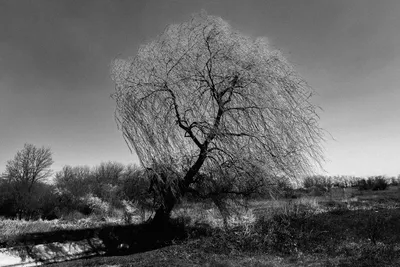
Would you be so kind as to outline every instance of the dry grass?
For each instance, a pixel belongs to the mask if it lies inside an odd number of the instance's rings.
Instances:
[[[211,204],[197,203],[183,203],[173,210],[172,218],[187,218],[188,225],[192,226],[200,224],[206,224],[212,227],[224,227],[224,222],[223,224],[224,219],[219,210],[215,206]],[[243,224],[253,223],[256,218],[251,208],[243,205],[239,205],[234,203],[230,203],[231,209],[230,215],[227,219],[228,225],[233,226]]]
[[[386,191],[363,191],[349,190],[344,197],[328,195],[316,197],[305,196],[297,199],[283,200],[253,201],[248,207],[236,206],[237,213],[232,213],[228,221],[229,229],[223,229],[223,217],[213,205],[197,203],[193,204],[183,203],[174,210],[173,218],[181,218],[189,226],[205,224],[213,227],[212,234],[195,240],[191,239],[184,243],[142,253],[119,257],[101,257],[58,264],[60,266],[200,266],[338,266],[400,266],[400,192],[398,188],[390,188]],[[71,229],[84,228],[85,224],[67,223],[60,227],[59,222],[19,222],[15,226],[15,221],[3,220],[0,224],[0,235],[9,236],[22,232],[26,233],[44,231],[51,231],[51,229]]]
[[[10,240],[15,239],[20,236],[23,236],[28,234],[53,232],[61,230],[74,230],[91,228],[98,227],[105,225],[121,225],[124,223],[120,220],[115,220],[114,218],[110,218],[104,221],[101,221],[94,217],[89,217],[76,220],[72,221],[60,220],[50,220],[52,221],[42,220],[32,221],[22,220],[0,219],[0,244]]]

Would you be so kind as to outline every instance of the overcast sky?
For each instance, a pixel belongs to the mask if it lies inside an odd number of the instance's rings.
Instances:
[[[109,72],[109,64],[114,58],[134,56],[139,45],[154,39],[169,24],[187,21],[192,14],[204,9],[210,14],[220,16],[242,33],[251,36],[266,36],[273,46],[281,50],[319,95],[313,101],[321,107],[321,126],[331,134],[334,139],[328,136],[325,145],[326,162],[324,166],[329,175],[339,174],[364,176],[381,174],[400,175],[400,47],[400,1],[336,0],[279,0],[241,1],[219,0],[112,1],[98,0],[48,0],[0,0],[0,173],[5,165],[25,143],[51,147],[55,163],[52,168],[57,171],[65,165],[86,165],[93,166],[103,161],[117,161],[125,164],[138,162],[136,155],[130,153],[114,120],[115,103],[110,97],[113,87]]]

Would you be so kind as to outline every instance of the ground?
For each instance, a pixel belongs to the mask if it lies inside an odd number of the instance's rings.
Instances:
[[[254,201],[249,211],[242,210],[242,220],[236,219],[236,224],[232,224],[230,230],[226,231],[218,225],[222,219],[211,209],[205,209],[205,213],[211,220],[207,221],[208,225],[214,224],[206,234],[192,235],[177,238],[165,237],[169,241],[153,246],[162,233],[146,233],[143,229],[136,226],[112,226],[104,227],[99,230],[63,230],[61,237],[78,238],[84,231],[89,236],[99,234],[115,238],[110,241],[123,242],[130,240],[131,236],[140,237],[137,241],[147,245],[147,250],[125,255],[115,256],[115,251],[110,250],[114,256],[100,256],[54,264],[53,266],[159,266],[266,266],[270,267],[303,266],[352,266],[400,266],[400,188],[391,186],[387,191],[361,191],[350,189],[320,196],[303,196],[295,200]],[[186,205],[178,208],[175,215],[182,217],[192,216],[192,223],[197,220],[200,213],[197,206]],[[31,239],[16,239],[38,242],[54,235],[50,233],[33,234]],[[258,218],[256,225],[253,221]]]
[[[216,267],[228,266],[233,267],[249,266],[266,267],[271,267],[318,266],[323,266],[311,258],[307,259],[301,259],[288,257],[286,258],[264,254],[257,254],[253,255],[237,253],[228,255],[202,252],[193,248],[194,244],[183,244],[179,245],[174,245],[151,251],[125,256],[101,257],[54,264],[50,266],[74,267],[87,266],[112,266],[129,267],[127,266],[154,267],[168,266],[175,267],[201,267],[205,266]],[[304,265],[299,265],[301,260],[304,261]]]

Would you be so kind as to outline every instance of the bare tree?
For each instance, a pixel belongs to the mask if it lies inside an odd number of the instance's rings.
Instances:
[[[34,186],[39,182],[49,177],[51,174],[50,168],[53,163],[51,149],[43,147],[39,148],[31,144],[25,144],[23,149],[17,152],[14,159],[8,161],[3,176],[9,183],[13,185],[16,195],[15,203],[18,208],[19,217],[26,216],[28,206],[32,199]]]
[[[55,180],[55,184],[59,191],[63,193],[67,193],[74,196],[75,198],[79,198],[87,195],[90,191],[89,184],[89,180],[92,174],[90,168],[87,166],[80,166],[72,167],[67,165],[63,167],[63,169],[56,173]]]
[[[98,166],[96,166],[92,172],[93,175],[95,180],[99,183],[106,184],[110,184],[114,185],[118,183],[118,180],[121,176],[125,168],[123,164],[115,162],[103,162]]]
[[[51,175],[51,171],[50,168],[53,163],[51,149],[43,147],[39,148],[31,144],[25,144],[23,149],[15,155],[14,159],[7,161],[5,173],[3,175],[7,180],[17,182],[26,185],[29,191],[36,182],[43,180]]]
[[[144,169],[138,166],[130,164],[132,165],[127,165],[123,173],[122,178],[120,181],[119,195],[121,199],[127,200],[135,203],[137,208],[140,213],[141,219],[143,221],[145,220],[146,210],[152,210],[154,201],[153,196],[149,190],[150,182],[147,178],[146,174]]]
[[[154,221],[165,221],[179,198],[200,182],[199,171],[212,172],[219,170],[223,173],[228,169],[238,175],[222,176],[226,179],[250,179],[254,166],[265,169],[271,175],[284,175],[295,178],[310,171],[322,161],[320,142],[323,138],[323,132],[318,123],[317,109],[310,101],[313,91],[278,51],[272,49],[265,38],[252,39],[233,30],[228,23],[220,18],[201,13],[192,17],[189,22],[170,26],[155,40],[141,47],[136,57],[128,60],[116,60],[111,68],[115,84],[116,120],[130,148],[136,152],[143,166],[149,170],[153,185],[162,197],[164,203],[158,207]],[[231,188],[232,193],[240,193]]]

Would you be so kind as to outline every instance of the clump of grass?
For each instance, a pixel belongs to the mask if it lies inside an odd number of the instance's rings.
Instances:
[[[236,225],[248,222],[251,222],[255,220],[255,218],[250,209],[246,208],[246,206],[233,203],[230,203],[231,207],[228,209],[230,210],[229,214],[221,214],[221,211],[212,203],[205,202],[203,203],[183,203],[173,210],[172,214],[172,218],[185,217],[190,217],[191,221],[190,225],[193,225],[197,223],[201,224],[203,223],[209,225],[213,227],[225,227],[231,225]],[[226,222],[226,225],[223,223]]]
[[[274,216],[285,215],[297,214],[306,212],[311,214],[314,213],[319,213],[324,211],[324,209],[319,203],[316,198],[312,197],[305,197],[291,200],[278,200],[270,201],[264,204],[262,208],[258,208],[253,210],[257,217],[270,218]]]
[[[318,203],[315,199],[309,198],[305,198],[289,202],[280,202],[280,205],[274,207],[270,212],[269,216],[260,217],[256,222],[255,229],[258,234],[263,236],[262,245],[268,250],[272,250],[284,253],[289,253],[298,252],[299,248],[304,241],[308,239],[307,237],[312,231],[312,230],[308,222],[313,215],[321,211]]]
[[[400,260],[400,248],[399,248],[392,244],[386,244],[382,243],[372,244],[368,242],[350,242],[343,244],[337,248],[337,252],[344,256],[340,262],[340,266],[363,267],[388,266],[399,266]]]
[[[257,252],[274,251],[286,253],[290,253],[297,252],[299,247],[304,240],[308,240],[307,235],[313,230],[307,224],[308,218],[320,211],[320,207],[315,199],[310,198],[308,199],[300,199],[292,201],[269,201],[270,205],[259,214],[257,218],[249,213],[245,220],[240,220],[238,216],[235,223],[230,223],[228,228],[215,228],[210,239],[207,239],[202,243],[206,250],[223,253],[231,253],[235,251],[248,252]]]
[[[69,212],[62,215],[61,218],[62,221],[72,222],[76,222],[86,217],[84,214],[78,211],[74,210],[74,211]]]
[[[231,223],[230,228],[214,228],[212,234],[202,242],[202,248],[207,251],[228,254],[236,252],[253,253],[275,253],[287,255],[299,255],[310,254],[327,255],[339,259],[358,259],[364,262],[385,262],[379,257],[387,257],[394,248],[393,244],[399,244],[395,237],[400,234],[397,227],[400,221],[400,214],[391,210],[384,212],[377,212],[373,210],[356,210],[348,209],[346,204],[328,208],[318,203],[317,198],[306,198],[287,201],[268,201],[258,205],[257,217],[254,222],[245,222],[235,225]],[[374,246],[379,247],[372,255],[373,259],[367,257],[369,252]],[[260,205],[265,206],[260,210]]]
[[[371,190],[375,191],[380,190],[386,190],[389,185],[389,181],[382,176],[378,176],[374,177],[370,177],[367,179],[362,179],[358,181],[358,186],[359,190]]]

